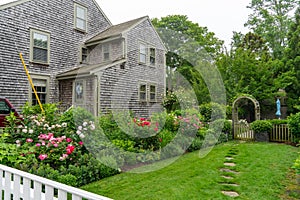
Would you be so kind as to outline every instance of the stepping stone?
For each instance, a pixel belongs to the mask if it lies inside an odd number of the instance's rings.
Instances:
[[[236,174],[240,173],[239,172],[225,168],[221,168],[220,171],[224,172],[228,172]]]
[[[237,165],[234,163],[224,163],[225,166],[228,166],[233,167]]]
[[[221,183],[221,185],[228,186],[238,187],[240,185],[236,184],[226,183]]]
[[[236,192],[232,191],[222,191],[223,194],[227,196],[233,197],[237,197],[240,195]]]
[[[234,160],[234,158],[230,157],[225,157],[226,160]]]
[[[233,177],[227,176],[220,176],[226,179],[233,179]]]

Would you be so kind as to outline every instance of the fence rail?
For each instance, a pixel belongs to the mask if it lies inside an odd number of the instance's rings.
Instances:
[[[293,136],[287,124],[282,124],[278,125],[273,125],[273,127],[270,133],[270,137],[269,138],[271,142],[293,142]],[[253,140],[255,139],[253,130],[251,130],[250,126],[246,124],[242,124],[240,123],[234,125],[234,137],[235,139],[252,141]]]
[[[289,128],[287,124],[282,124],[278,125],[273,125],[272,132],[271,130],[270,137],[270,141],[279,142],[291,142],[293,141],[293,137]]]
[[[34,175],[12,168],[0,164],[0,199],[9,200],[21,200],[19,199],[28,200],[81,200],[85,199],[90,200],[110,200],[109,198],[98,195],[82,190],[53,181]]]

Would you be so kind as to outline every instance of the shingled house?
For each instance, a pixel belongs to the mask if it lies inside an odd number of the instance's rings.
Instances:
[[[148,16],[136,19],[117,25],[112,25],[97,3],[93,0],[59,0],[55,1],[45,0],[19,0],[0,6],[0,96],[6,96],[18,109],[27,102],[31,104],[38,104],[30,86],[19,57],[19,52],[22,52],[37,92],[42,103],[60,102],[63,108],[67,108],[73,105],[84,107],[96,115],[101,112],[105,112],[111,109],[128,108],[138,115],[143,116],[157,110],[165,93],[165,49]]]

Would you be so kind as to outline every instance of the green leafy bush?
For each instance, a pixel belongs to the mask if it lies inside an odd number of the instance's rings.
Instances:
[[[255,133],[259,133],[268,132],[272,129],[272,125],[271,122],[270,122],[266,120],[259,120],[255,121],[250,124],[251,128]]]
[[[271,122],[272,125],[279,125],[284,124],[288,124],[288,120],[282,119],[271,119],[273,120],[269,120],[267,121]]]
[[[204,121],[207,122],[217,119],[224,119],[226,116],[226,107],[216,103],[210,102],[212,103],[208,103],[200,105],[199,108],[200,114],[204,117]]]
[[[288,124],[291,131],[291,132],[295,138],[295,140],[299,140],[300,138],[300,112],[299,112],[295,114],[292,114],[292,115],[288,117]]]

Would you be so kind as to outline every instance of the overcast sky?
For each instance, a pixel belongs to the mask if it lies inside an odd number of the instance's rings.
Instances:
[[[246,33],[247,29],[243,25],[247,20],[251,10],[245,7],[250,4],[251,0],[150,0],[146,1],[138,0],[96,0],[104,12],[114,25],[115,24],[146,15],[147,15],[151,18],[160,18],[168,15],[179,14],[187,15],[190,21],[196,22],[201,26],[206,26],[208,30],[215,33],[218,38],[225,41],[227,45],[229,45],[234,31]]]
[[[251,10],[246,8],[252,0],[149,0],[145,1],[141,0],[96,0],[104,12],[114,25],[123,22],[136,18],[147,15],[151,18],[160,18],[169,15],[178,14],[187,15],[190,21],[196,22],[201,26],[206,26],[210,32],[214,32],[219,39],[224,40],[227,45],[231,43],[232,33],[234,31],[246,33],[247,29],[243,26],[246,21]],[[13,1],[14,0],[0,0],[0,4]]]

